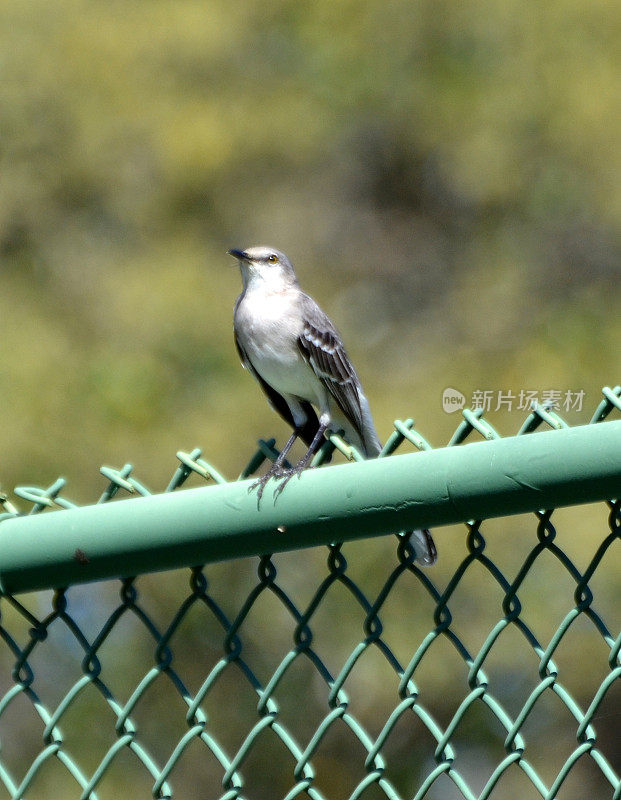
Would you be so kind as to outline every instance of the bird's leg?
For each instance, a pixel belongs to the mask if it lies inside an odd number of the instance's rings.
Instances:
[[[309,464],[312,458],[319,449],[324,439],[324,435],[328,427],[328,423],[321,423],[318,428],[312,441],[307,451],[301,460],[291,469],[286,471],[280,482],[274,491],[274,497],[277,497],[284,489],[289,480],[295,475],[300,475]]]
[[[257,489],[257,496],[259,502],[265,487],[269,480],[273,477],[281,476],[285,471],[282,466],[298,435],[296,428],[268,471],[250,486],[250,491]]]

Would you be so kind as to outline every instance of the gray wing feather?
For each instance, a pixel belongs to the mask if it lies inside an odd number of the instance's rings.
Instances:
[[[360,383],[357,375],[348,357],[340,336],[329,319],[311,298],[304,294],[303,307],[304,326],[298,341],[300,351],[336,402],[347,419],[364,441],[363,411],[361,406]]]

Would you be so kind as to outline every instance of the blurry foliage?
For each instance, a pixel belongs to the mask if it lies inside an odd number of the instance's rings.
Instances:
[[[454,384],[467,394],[478,388],[583,388],[594,406],[601,383],[614,381],[619,367],[619,315],[610,307],[619,284],[621,210],[619,92],[621,13],[612,2],[535,4],[527,11],[517,2],[222,2],[44,3],[4,3],[0,39],[3,55],[0,91],[0,249],[3,280],[1,324],[6,487],[23,480],[47,481],[60,470],[71,476],[73,491],[85,501],[100,487],[95,464],[134,461],[155,488],[165,480],[163,463],[178,446],[205,445],[231,477],[240,470],[249,438],[283,429],[237,364],[230,333],[232,305],[240,280],[224,253],[227,246],[266,242],[287,250],[297,264],[303,285],[316,295],[343,331],[385,438],[393,417],[416,413],[438,444],[447,439],[454,422],[440,412],[441,389]],[[388,365],[390,382],[376,367]]]
[[[130,461],[153,491],[166,486],[176,450],[198,446],[231,479],[240,473],[258,437],[286,432],[237,361],[231,334],[232,306],[241,284],[226,247],[265,243],[288,251],[304,284],[340,326],[365,386],[383,439],[393,418],[412,415],[434,446],[447,442],[458,421],[441,410],[441,390],[454,385],[469,397],[475,389],[585,389],[585,408],[565,415],[572,424],[586,422],[599,400],[599,387],[619,381],[621,318],[617,309],[621,247],[621,93],[621,9],[611,0],[534,3],[437,0],[243,1],[85,0],[5,0],[0,11],[0,271],[0,382],[3,416],[2,486],[51,483],[60,473],[70,478],[66,496],[83,503],[95,501],[105,484],[96,467]],[[515,411],[493,415],[492,422],[505,436],[517,431],[525,414]],[[508,520],[495,542],[510,542],[518,525]],[[592,538],[577,545],[583,559],[594,550]],[[586,515],[575,535],[592,528]]]

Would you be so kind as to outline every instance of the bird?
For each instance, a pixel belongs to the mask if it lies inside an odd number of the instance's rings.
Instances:
[[[382,449],[366,396],[337,329],[315,300],[302,291],[293,266],[286,254],[272,247],[255,246],[244,249],[231,249],[226,252],[238,260],[243,288],[234,305],[234,339],[241,362],[259,383],[272,407],[292,429],[292,434],[269,469],[251,488],[256,487],[259,503],[269,479],[280,479],[274,494],[281,493],[289,479],[305,470],[324,441],[326,432],[343,432],[345,439],[367,458],[377,457]],[[437,559],[436,547],[429,530],[409,532],[417,561],[424,566],[431,566]],[[285,459],[298,437],[307,445],[306,453],[292,469],[285,469]]]

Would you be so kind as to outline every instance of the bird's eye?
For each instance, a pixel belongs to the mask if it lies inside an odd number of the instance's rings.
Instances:
[[[274,264],[278,262],[278,257],[274,254],[270,254],[267,259],[269,263]]]

